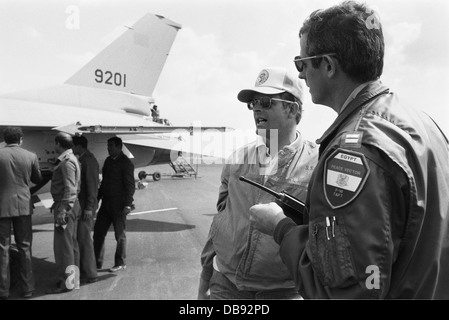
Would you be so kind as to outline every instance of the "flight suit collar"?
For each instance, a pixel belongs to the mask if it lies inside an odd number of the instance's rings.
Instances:
[[[334,137],[335,133],[340,127],[351,115],[359,110],[363,105],[367,103],[371,100],[382,94],[389,93],[389,87],[384,86],[380,80],[373,82],[369,84],[361,90],[358,94],[347,106],[337,117],[333,123],[325,132],[322,137],[316,140],[316,143],[320,145],[320,154],[322,153],[330,139]]]

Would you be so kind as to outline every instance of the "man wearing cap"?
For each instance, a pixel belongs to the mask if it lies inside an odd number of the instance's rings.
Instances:
[[[239,149],[227,160],[222,173],[217,206],[218,214],[214,217],[206,244],[201,255],[202,270],[198,295],[198,299],[297,299],[301,298],[289,272],[281,260],[279,253],[279,247],[272,238],[253,228],[249,220],[249,208],[258,203],[268,203],[276,200],[273,196],[239,179],[241,176],[279,192],[284,191],[301,200],[305,199],[308,183],[316,164],[318,151],[315,144],[303,139],[296,128],[301,118],[302,108],[302,88],[298,78],[290,75],[284,68],[266,68],[259,73],[254,88],[242,90],[238,95],[238,100],[247,104],[248,109],[253,112],[257,135],[257,140]]]

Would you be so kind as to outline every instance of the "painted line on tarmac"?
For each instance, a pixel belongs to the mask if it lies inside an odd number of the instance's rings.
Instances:
[[[134,215],[138,215],[142,214],[151,213],[167,211],[178,210],[178,208],[168,208],[166,209],[151,210],[149,211],[137,212],[128,214],[128,216]]]

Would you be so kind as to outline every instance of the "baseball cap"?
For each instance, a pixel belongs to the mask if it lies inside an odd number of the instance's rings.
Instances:
[[[282,93],[283,92],[289,92],[303,103],[303,89],[298,77],[293,76],[287,72],[286,68],[274,67],[262,69],[257,77],[254,88],[241,90],[237,96],[238,100],[245,103],[251,101],[256,93],[260,93],[269,95]]]

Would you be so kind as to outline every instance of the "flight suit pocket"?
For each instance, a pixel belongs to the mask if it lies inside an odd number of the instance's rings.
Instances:
[[[333,288],[343,288],[357,282],[354,267],[349,240],[348,241],[347,232],[343,220],[335,216],[324,217],[311,225],[310,247],[313,259],[312,264],[314,270],[324,285]]]

